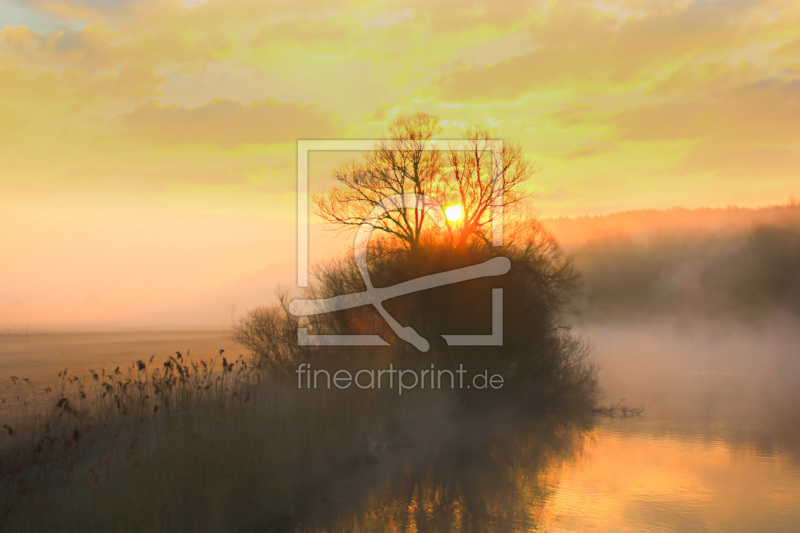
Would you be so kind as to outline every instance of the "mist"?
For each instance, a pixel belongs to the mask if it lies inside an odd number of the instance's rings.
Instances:
[[[701,317],[707,320],[734,319],[755,324],[763,324],[784,315],[800,318],[800,276],[796,273],[800,260],[800,206],[791,204],[757,209],[739,208],[624,212],[600,217],[544,220],[544,224],[571,255],[582,280],[573,302],[579,322],[622,322],[666,316],[691,322]]]
[[[692,323],[667,319],[637,321],[626,324],[587,324],[577,327],[576,331],[589,342],[599,368],[599,375],[607,401],[614,401],[624,398],[627,403],[644,407],[647,418],[666,419],[697,424],[725,423],[772,431],[792,422],[796,428],[800,421],[800,392],[797,387],[797,377],[800,373],[800,358],[798,352],[800,333],[796,323],[784,318],[757,325],[733,321],[700,321]]]
[[[581,276],[581,286],[572,299],[574,331],[589,343],[606,400],[643,408],[646,419],[672,424],[674,431],[699,434],[703,439],[721,432],[733,442],[768,448],[782,445],[800,457],[800,393],[796,387],[800,373],[800,209],[792,204],[755,210],[750,209],[646,211],[551,223],[551,229],[562,237]]]

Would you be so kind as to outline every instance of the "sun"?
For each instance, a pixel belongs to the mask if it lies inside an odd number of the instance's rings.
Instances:
[[[445,208],[445,217],[448,221],[455,222],[459,221],[463,216],[463,209],[461,205],[452,205]]]

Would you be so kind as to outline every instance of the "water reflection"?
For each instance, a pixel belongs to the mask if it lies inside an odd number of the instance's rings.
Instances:
[[[796,531],[800,520],[800,462],[786,450],[765,454],[753,443],[729,441],[730,435],[722,429],[703,434],[689,432],[673,433],[674,424],[639,420],[635,421],[606,421],[595,428],[593,443],[584,460],[568,464],[562,469],[559,487],[549,500],[550,531],[753,531]]]
[[[796,531],[800,520],[800,462],[784,450],[765,453],[752,443],[732,443],[726,433],[671,433],[672,424],[633,419],[602,421],[594,427],[567,425],[529,428],[512,440],[453,457],[441,454],[424,469],[406,463],[402,477],[384,481],[361,502],[332,517],[318,518],[302,530],[388,532],[466,531],[520,532],[525,531],[644,531],[669,532],[720,531]]]
[[[411,457],[398,477],[378,465],[376,479],[384,479],[353,505],[339,499],[331,516],[317,518],[308,529],[315,531],[496,531],[585,532],[600,531],[693,532],[697,531],[800,532],[800,362],[800,329],[778,325],[760,329],[719,325],[703,329],[667,326],[583,328],[601,365],[601,383],[611,401],[625,397],[629,405],[646,407],[643,418],[618,420],[600,419],[594,424],[561,421],[517,428],[513,437],[455,456],[444,450],[421,465]]]
[[[513,436],[481,444],[460,442],[455,451],[439,450],[422,469],[418,463],[418,457],[403,465],[402,473],[396,480],[388,479],[372,491],[364,501],[339,516],[314,519],[308,529],[315,531],[376,531],[399,532],[450,531],[530,531],[547,522],[548,500],[558,489],[562,466],[580,456],[591,438],[591,422],[548,422],[525,426],[520,425]]]

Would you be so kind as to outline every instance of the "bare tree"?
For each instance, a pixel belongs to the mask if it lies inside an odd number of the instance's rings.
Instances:
[[[417,113],[398,119],[390,125],[390,139],[381,143],[361,161],[353,161],[336,170],[335,177],[339,185],[327,193],[315,197],[317,212],[322,218],[336,226],[345,229],[358,227],[367,222],[374,209],[386,199],[394,196],[409,194],[432,196],[441,174],[442,168],[440,152],[425,150],[426,143],[442,130],[438,118],[426,113]],[[399,206],[398,210],[388,212],[370,222],[375,228],[395,236],[409,248],[415,248],[419,243],[425,219],[424,209],[415,209]]]
[[[369,217],[381,203],[391,197],[410,194],[433,198],[443,204],[456,204],[462,207],[462,218],[455,226],[456,242],[463,243],[476,239],[488,242],[487,231],[492,219],[493,206],[507,208],[514,206],[525,196],[520,185],[534,173],[519,145],[505,142],[501,158],[494,158],[488,140],[492,132],[481,128],[468,128],[463,137],[470,149],[465,150],[450,146],[447,150],[431,149],[429,142],[443,129],[439,118],[424,112],[402,116],[389,125],[389,138],[380,143],[363,160],[350,162],[335,171],[336,187],[315,197],[316,211],[324,220],[340,230],[354,229],[366,223],[383,232],[397,238],[408,250],[419,246],[426,220],[425,205],[415,205],[416,209],[402,205],[373,219]],[[496,187],[494,177],[499,177]]]
[[[486,128],[472,127],[465,132],[464,139],[469,149],[463,150],[450,149],[448,154],[449,172],[444,182],[444,186],[449,202],[461,205],[463,214],[458,226],[458,240],[463,243],[472,238],[478,238],[488,244],[490,240],[487,234],[493,218],[496,214],[492,207],[506,210],[515,206],[527,196],[520,186],[533,175],[533,168],[526,159],[520,144],[511,142],[504,142],[500,156],[492,151],[488,140],[492,138],[492,132]]]

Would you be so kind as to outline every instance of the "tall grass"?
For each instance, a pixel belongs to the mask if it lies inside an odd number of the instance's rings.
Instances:
[[[363,459],[364,422],[373,418],[376,402],[364,401],[368,391],[348,395],[347,391],[298,391],[280,380],[268,380],[242,357],[229,363],[221,354],[209,362],[195,361],[178,353],[156,367],[151,361],[138,361],[125,371],[93,372],[87,382],[63,372],[61,390],[48,392],[41,411],[26,421],[33,404],[15,413],[2,442],[0,529],[10,531],[233,531],[251,527],[268,527],[298,513],[298,503],[306,502],[333,474],[358,466]]]

